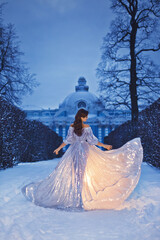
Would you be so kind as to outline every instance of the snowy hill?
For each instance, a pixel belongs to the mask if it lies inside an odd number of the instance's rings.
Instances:
[[[118,210],[103,210],[78,212],[70,212],[59,210],[39,207],[28,201],[24,197],[21,192],[21,189],[25,184],[45,178],[52,172],[60,159],[52,160],[33,163],[22,163],[12,168],[0,171],[0,239],[3,240],[9,239],[10,240],[84,240],[109,240],[113,239],[122,240],[160,240],[160,171],[144,162],[142,164],[141,176],[139,182],[134,191],[125,202],[123,206]]]

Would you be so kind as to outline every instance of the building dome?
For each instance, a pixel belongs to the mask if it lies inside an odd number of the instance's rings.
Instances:
[[[75,88],[75,92],[68,95],[60,105],[58,109],[50,110],[52,109],[44,110],[33,110],[35,111],[29,110],[27,111],[27,115],[29,119],[41,121],[48,126],[64,139],[65,139],[70,125],[74,122],[77,111],[81,108],[88,110],[89,116],[86,123],[90,125],[93,131],[94,135],[98,138],[100,142],[103,142],[103,138],[108,135],[110,131],[114,129],[117,126],[123,123],[124,121],[129,120],[130,113],[124,112],[117,110],[105,109],[105,107],[99,98],[94,94],[89,92],[89,88],[86,83],[86,79],[83,77],[78,78],[78,84]]]
[[[104,107],[100,100],[99,99],[95,94],[88,92],[89,88],[86,84],[86,80],[84,77],[80,77],[78,81],[78,85],[76,86],[75,87],[75,92],[68,95],[64,100],[59,106],[59,108],[61,108],[65,109],[68,113],[69,114],[74,114],[81,108],[83,108],[89,111],[89,113],[93,114],[97,114],[97,110],[102,110]]]

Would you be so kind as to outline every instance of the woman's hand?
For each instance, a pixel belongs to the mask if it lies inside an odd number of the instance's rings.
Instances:
[[[105,143],[103,147],[107,149],[107,150],[111,150],[112,149],[112,145],[107,145]]]
[[[56,149],[52,152],[55,153],[57,155],[60,150],[59,148]]]
[[[56,156],[60,150],[65,146],[68,145],[63,142],[62,143],[58,148],[53,151],[54,154],[55,152]]]

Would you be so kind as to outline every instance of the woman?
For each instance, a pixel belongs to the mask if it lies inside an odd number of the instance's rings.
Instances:
[[[91,127],[83,123],[88,119],[88,111],[81,109],[76,114],[74,123],[69,128],[67,136],[63,143],[58,148],[53,151],[56,155],[66,144],[71,144],[52,173],[45,179],[38,182],[28,184],[27,186],[23,187],[22,191],[26,198],[31,201],[40,206],[53,208],[70,209],[90,210],[97,209],[117,209],[131,193],[138,183],[141,171],[141,165],[143,157],[143,150],[141,145],[140,138],[136,138],[128,142],[120,148],[115,150],[111,150],[113,146],[100,143],[98,140],[93,134]],[[94,145],[101,146],[111,151],[103,151]]]
[[[89,128],[90,126],[86,124],[83,123],[86,122],[88,118],[88,111],[84,110],[85,109],[80,109],[77,113],[75,117],[75,119],[74,124],[71,124],[71,127],[74,128],[74,133],[79,136],[83,135],[82,134],[82,129],[85,128]],[[64,141],[63,142],[55,151],[54,149],[54,153],[58,154],[58,153],[61,149],[62,148],[68,144],[70,142]],[[95,145],[101,146],[109,150],[113,148],[112,147],[111,145],[107,145],[99,142]],[[98,141],[96,137],[95,139],[96,143]],[[93,138],[96,136],[92,136]],[[64,143],[66,142],[66,144]],[[69,133],[68,134],[69,136]]]

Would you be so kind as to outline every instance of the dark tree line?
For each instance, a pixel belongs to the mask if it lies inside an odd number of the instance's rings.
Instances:
[[[160,51],[160,0],[111,0],[111,8],[116,18],[111,22],[110,32],[103,38],[102,55],[102,59],[97,69],[97,76],[100,78],[99,83],[99,89],[102,95],[102,99],[106,102],[107,106],[122,107],[128,108],[131,110],[132,120],[138,120],[139,105],[149,105],[159,97],[160,91],[160,70],[159,66],[155,64],[148,53]]]
[[[60,137],[48,127],[37,121],[31,121],[26,119],[26,114],[17,107],[13,105],[8,103],[0,97],[0,169],[4,169],[8,167],[11,167],[15,165],[20,162],[32,162],[42,160],[52,159],[58,157],[52,151],[57,148],[62,142],[62,137]],[[59,157],[62,156],[62,150],[59,155]]]
[[[158,168],[160,168],[160,157],[159,159],[160,153],[160,98],[152,104],[147,108],[141,112],[140,112],[138,121],[128,121],[118,127],[113,131],[110,133],[108,137],[105,137],[105,142],[114,146],[114,148],[118,148],[120,147],[128,141],[134,138],[139,137],[141,138],[142,144],[144,151],[144,160],[142,161],[145,161],[149,163]]]

